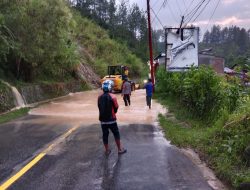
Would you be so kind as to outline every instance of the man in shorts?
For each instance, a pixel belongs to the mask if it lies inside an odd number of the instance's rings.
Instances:
[[[127,152],[127,150],[121,147],[120,135],[116,120],[116,114],[118,110],[118,103],[116,98],[114,94],[110,93],[112,92],[113,85],[113,81],[109,80],[107,80],[103,82],[102,86],[103,94],[101,94],[98,98],[99,118],[101,124],[103,136],[103,142],[105,149],[105,154],[108,155],[111,153],[108,143],[109,129],[113,133],[117,147],[118,151],[118,154],[122,154]]]

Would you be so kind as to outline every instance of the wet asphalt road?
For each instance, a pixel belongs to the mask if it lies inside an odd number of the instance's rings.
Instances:
[[[119,95],[117,95],[120,106],[118,117],[118,123],[121,135],[122,143],[128,150],[126,154],[118,156],[112,134],[109,139],[112,151],[108,157],[104,155],[102,143],[102,136],[100,126],[98,123],[98,112],[96,105],[97,91],[92,91],[72,95],[39,107],[31,111],[29,116],[24,117],[18,120],[0,126],[0,185],[7,180],[27,164],[33,158],[47,147],[52,144],[70,129],[77,127],[74,131],[55,146],[36,164],[19,179],[8,188],[15,190],[64,190],[68,189],[83,190],[103,189],[107,190],[132,189],[158,190],[162,189],[171,190],[210,190],[211,188],[201,174],[198,168],[182,153],[168,142],[164,137],[156,122],[158,113],[163,113],[166,111],[158,104],[153,102],[153,109],[149,111],[145,104],[145,96],[143,91],[136,91],[132,96],[132,107],[125,107]]]

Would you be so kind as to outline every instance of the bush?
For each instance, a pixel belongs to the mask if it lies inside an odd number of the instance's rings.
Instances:
[[[250,181],[250,171],[248,170],[247,161],[244,154],[246,149],[250,144],[250,101],[249,97],[242,98],[238,108],[230,115],[226,123],[222,125],[215,126],[215,131],[211,135],[206,141],[208,154],[215,159],[215,167],[222,177],[231,181],[234,186],[238,186],[240,183]]]
[[[164,103],[167,103],[169,110],[174,112],[176,118],[177,118],[183,122],[170,120],[166,117],[160,116],[160,121],[161,125],[165,130],[167,138],[173,143],[178,146],[185,147],[191,147],[198,151],[208,163],[220,178],[226,181],[234,187],[236,188],[242,183],[250,181],[250,156],[249,152],[250,148],[250,100],[248,96],[240,99],[238,107],[231,115],[226,110],[222,110],[221,117],[217,120],[215,124],[208,128],[202,128],[204,124],[195,122],[196,121],[186,117],[185,112],[181,106],[175,105],[167,99],[164,99]],[[192,127],[183,127],[182,123],[188,123],[192,125]]]
[[[189,72],[179,73],[167,72],[160,70],[157,75],[156,95],[161,102],[167,105],[170,111],[174,112],[177,119],[192,125],[189,129],[173,122],[167,118],[160,117],[161,124],[166,130],[166,136],[176,145],[184,147],[191,147],[202,152],[211,167],[216,171],[217,175],[228,182],[234,187],[238,187],[242,183],[249,182],[250,178],[250,150],[250,97],[245,90],[240,87],[239,83],[235,82],[231,83],[226,82],[224,78],[215,74],[211,69],[203,68],[196,69],[192,68]],[[204,128],[208,123],[210,127]]]
[[[175,98],[187,109],[192,113],[192,115],[203,120],[212,121],[220,116],[220,111],[225,109],[231,112],[237,107],[238,101],[240,94],[240,89],[237,85],[231,84],[226,83],[223,78],[217,75],[213,70],[209,68],[202,67],[198,69],[192,68],[189,71],[181,73],[179,72],[165,72],[164,70],[160,70],[157,74],[157,84],[156,88],[157,92],[162,93]]]
[[[10,88],[8,87],[0,81],[0,113],[7,111],[15,107],[14,102],[13,96]]]

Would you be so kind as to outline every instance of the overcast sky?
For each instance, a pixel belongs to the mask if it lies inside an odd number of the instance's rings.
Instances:
[[[216,24],[222,27],[228,26],[235,25],[246,28],[246,29],[250,29],[250,0],[205,0],[203,7],[206,5],[206,2],[209,2],[204,10],[198,18],[192,23],[200,27],[203,34],[206,29],[210,29],[212,25]],[[152,22],[153,20],[152,27],[155,28],[162,28],[162,26],[169,26],[176,27],[180,25],[182,15],[186,15],[193,10],[196,5],[203,0],[168,0],[164,7],[161,8],[162,4],[163,4],[164,0],[150,0],[151,6],[155,13],[159,12],[158,15],[159,21],[155,17],[154,12],[152,11]],[[146,0],[129,0],[129,4],[137,3],[141,9],[146,10]],[[216,5],[217,8],[215,12],[214,12]],[[194,16],[193,20],[197,16]],[[212,17],[213,11],[214,15]],[[120,0],[116,0],[119,2]]]

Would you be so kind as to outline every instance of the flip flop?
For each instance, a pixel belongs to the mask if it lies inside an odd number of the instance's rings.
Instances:
[[[119,151],[118,150],[118,154],[123,154],[127,152],[127,150],[125,149],[123,149]]]

